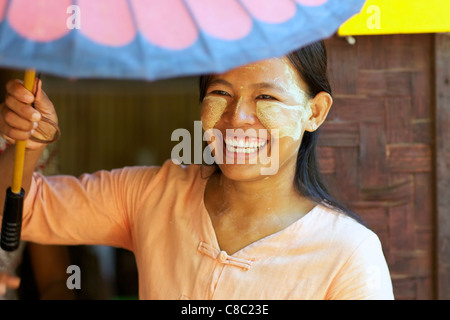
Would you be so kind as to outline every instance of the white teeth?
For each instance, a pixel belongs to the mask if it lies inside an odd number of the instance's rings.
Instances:
[[[227,151],[235,153],[248,153],[246,154],[254,153],[258,151],[258,148],[260,148],[266,144],[266,141],[259,142],[255,141],[248,142],[250,141],[243,139],[225,138],[225,142]]]
[[[225,138],[225,143],[230,146],[241,148],[255,148],[264,146],[266,143],[266,141],[256,142],[258,141],[253,141],[249,142],[248,140],[242,139]]]
[[[235,148],[227,144],[226,147],[227,151],[231,152],[235,152]]]

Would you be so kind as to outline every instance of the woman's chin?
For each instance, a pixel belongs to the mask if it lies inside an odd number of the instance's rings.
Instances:
[[[223,175],[229,179],[235,181],[254,181],[259,179],[262,177],[261,172],[261,165],[255,164],[219,164],[219,167]]]

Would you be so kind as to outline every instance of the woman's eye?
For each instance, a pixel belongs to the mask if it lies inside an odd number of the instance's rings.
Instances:
[[[231,95],[227,92],[222,90],[215,90],[210,92],[211,94],[224,95],[229,96]]]
[[[264,95],[260,95],[256,98],[260,99],[265,100],[278,100],[272,96],[263,94]]]

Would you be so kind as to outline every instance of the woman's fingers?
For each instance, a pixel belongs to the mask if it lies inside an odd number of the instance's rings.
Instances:
[[[6,87],[7,93],[12,96],[19,101],[20,101],[26,104],[31,104],[34,100],[35,99],[33,93],[32,93],[23,86],[23,82],[17,79],[15,79],[7,82]]]
[[[37,122],[39,119],[31,117],[31,119],[38,119],[34,121],[31,121],[19,115],[19,113],[14,110],[14,109],[10,107],[10,109],[14,112],[10,112],[7,108],[3,108],[2,111],[3,115],[2,116],[5,122],[10,126],[17,129],[24,131],[31,131],[31,130],[36,128],[38,124]]]
[[[23,118],[30,121],[39,121],[41,117],[40,113],[35,109],[28,103],[23,101],[23,99],[17,99],[17,92],[8,92],[5,102],[8,107],[18,115]],[[27,91],[26,89],[22,87],[24,89]],[[22,90],[17,90],[20,91]]]
[[[0,131],[9,138],[15,140],[27,140],[31,135],[33,130],[37,127],[37,123],[41,118],[41,114],[30,105],[34,100],[34,95],[23,86],[22,82],[16,79],[10,81],[6,84],[7,95],[4,103],[0,105]]]
[[[33,132],[31,131],[37,126],[36,122],[31,121],[23,118],[14,111],[8,107],[5,103],[0,105],[0,132],[6,137],[13,140],[26,140],[30,137]]]
[[[16,141],[27,141],[27,149],[34,149],[42,147],[42,142],[29,140],[32,135],[36,138],[46,141],[52,139],[59,130],[57,126],[58,120],[53,104],[41,88],[42,83],[41,80],[37,79],[33,90],[36,95],[36,97],[24,87],[22,82],[16,79],[8,82],[6,86],[7,91],[7,95],[4,103],[0,104],[0,132],[5,139],[12,144]],[[33,102],[33,106],[29,105]]]

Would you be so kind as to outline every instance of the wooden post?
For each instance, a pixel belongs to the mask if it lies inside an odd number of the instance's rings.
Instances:
[[[442,300],[446,300],[450,299],[450,33],[435,34],[435,64],[436,94],[436,169],[437,195],[437,264],[438,272],[437,276],[438,294],[438,299]]]

